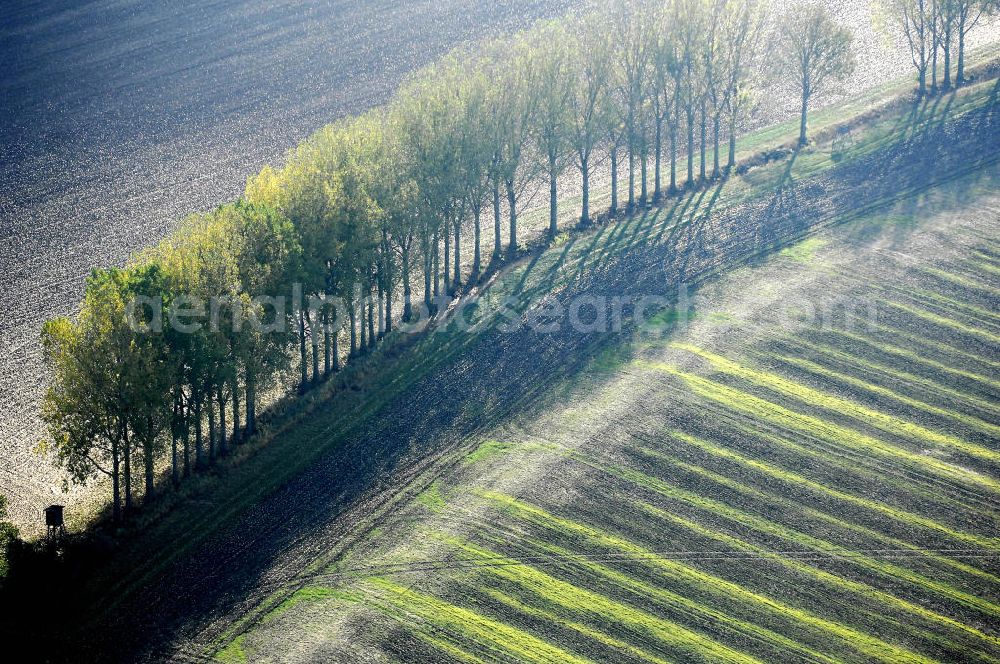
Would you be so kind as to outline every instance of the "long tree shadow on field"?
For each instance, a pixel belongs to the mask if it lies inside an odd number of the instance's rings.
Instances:
[[[208,537],[133,596],[127,597],[74,654],[74,659],[157,658],[178,654],[176,643],[191,643],[197,652],[230,627],[236,617],[253,613],[266,599],[294,587],[296,575],[319,560],[331,561],[364,531],[365,518],[386,505],[409,480],[449,467],[483,433],[516,417],[536,418],[597,353],[630,337],[630,330],[584,333],[563,324],[548,334],[524,325],[506,332],[495,326],[478,327],[472,334],[453,330],[425,336],[411,351],[432,354],[422,374],[295,478]],[[716,209],[725,183],[671,200],[646,227],[642,214],[615,230],[601,230],[587,247],[563,247],[548,269],[540,272],[543,255],[535,256],[519,277],[515,292],[544,293],[572,258],[580,263],[567,284],[551,297],[565,307],[577,296],[674,298],[681,283],[691,283],[721,268],[741,263],[801,236],[804,231],[857,212],[891,204],[904,192],[911,192],[967,174],[997,160],[994,147],[1000,139],[995,97],[984,110],[951,118],[947,106],[938,112],[939,123],[923,123],[922,130],[822,173],[779,184],[771,195]],[[302,439],[326,436],[340,415],[334,402],[291,434]],[[963,187],[975,186],[974,176],[961,181]],[[626,244],[626,224],[636,235]]]

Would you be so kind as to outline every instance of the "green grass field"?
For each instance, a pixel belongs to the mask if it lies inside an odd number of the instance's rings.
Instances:
[[[359,529],[349,548],[331,547],[224,630],[208,648],[219,661],[786,662],[987,662],[1000,660],[1000,378],[1000,205],[998,164],[990,162],[932,187],[899,191],[826,219],[776,253],[769,237],[756,260],[709,263],[694,282],[689,307],[669,309],[614,344],[597,344],[582,370],[525,391],[524,415],[490,418],[481,432],[453,443],[454,452],[410,481],[413,488]],[[494,303],[513,293],[562,293],[581,280],[667,242],[712,250],[714,219],[800,182],[803,187],[942,121],[938,109],[886,116],[864,129],[849,153],[835,157],[822,143],[789,163],[769,165],[715,189],[571,240],[501,275],[482,295]],[[428,335],[398,368],[399,389],[448,357],[460,356],[483,333]],[[978,113],[996,104],[992,83],[947,100],[949,118]]]

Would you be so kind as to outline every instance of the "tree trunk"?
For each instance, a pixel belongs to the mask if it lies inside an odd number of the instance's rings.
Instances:
[[[451,253],[450,249],[451,227],[451,220],[450,214],[445,216],[443,227],[443,236],[444,254],[443,258],[444,266],[444,281],[443,285],[445,294],[450,296],[453,291],[451,277]]]
[[[377,340],[383,339],[386,333],[386,325],[385,294],[381,279],[376,279],[376,296],[378,305],[377,310]]]
[[[208,435],[208,456],[210,461],[214,460],[216,455],[216,426],[214,402],[210,392],[206,398],[207,410],[209,430]]]
[[[439,232],[436,228],[433,234],[432,258],[433,286],[433,295],[436,299],[440,294],[440,264],[439,255],[440,245]]]
[[[348,305],[348,309],[350,328],[350,349],[349,356],[353,358],[357,355],[358,351],[357,336],[357,316],[355,299],[352,295]]]
[[[314,321],[311,316],[309,321],[310,327],[310,334],[312,350],[312,383],[318,383],[320,378],[319,363],[319,349],[320,335],[318,327],[319,319],[319,314],[317,313]]]
[[[923,37],[921,37],[919,56],[918,77],[918,94],[921,99],[925,96],[927,89],[926,78],[928,65],[927,60],[926,50]]]
[[[431,298],[432,296],[432,265],[431,249],[426,237],[422,240],[423,249],[424,281],[424,300],[425,308],[430,312],[432,304]]]
[[[121,520],[121,497],[120,478],[121,474],[120,465],[120,443],[112,442],[112,474],[113,496],[113,519],[116,523]]]
[[[494,179],[492,192],[493,196],[494,224],[494,244],[493,259],[499,259],[502,255],[501,219],[500,198],[500,187],[498,179]]]
[[[333,370],[335,373],[341,371],[341,362],[339,352],[339,343],[340,329],[337,329],[332,335]]]
[[[610,215],[616,217],[618,210],[618,146],[612,145],[610,153],[611,161],[611,192]]]
[[[963,20],[959,26],[958,53],[957,66],[956,86],[962,86],[965,82],[965,40],[966,34],[965,21]]]
[[[630,211],[634,209],[635,205],[635,153],[633,147],[630,142],[628,149],[628,187],[627,210]]]
[[[506,182],[507,197],[509,209],[510,241],[508,250],[512,256],[517,254],[517,222],[516,199],[516,193],[514,187],[514,183],[511,179]]]
[[[454,263],[453,270],[453,281],[455,290],[461,286],[461,219],[457,217],[455,221],[454,238],[454,244],[453,259]]]
[[[330,376],[332,366],[331,347],[331,336],[329,328],[330,323],[329,318],[329,308],[324,306],[322,313],[324,344],[324,376]]]
[[[171,422],[171,475],[174,486],[178,485],[180,481],[178,459],[178,447],[179,421],[180,415],[179,411],[178,398],[175,391],[173,406],[173,418]]]
[[[590,194],[589,189],[590,185],[589,176],[589,159],[584,157],[581,161],[582,191],[582,202],[581,225],[590,225]]]
[[[557,186],[556,159],[554,155],[550,154],[549,159],[550,203],[549,233],[550,239],[554,239],[558,233],[557,217],[558,213]]]
[[[124,473],[124,510],[127,517],[132,510],[131,466],[131,445],[126,434],[123,439],[124,441],[123,459]]]
[[[226,410],[226,401],[224,397],[222,388],[220,386],[217,391],[217,398],[219,409],[219,452],[221,456],[227,455],[228,451],[227,431]]]
[[[803,91],[801,101],[801,112],[800,127],[799,146],[804,146],[808,143],[807,130],[808,106],[809,96],[808,89]]]
[[[731,171],[735,167],[736,161],[736,124],[735,115],[733,115],[730,122],[729,135],[729,151],[727,165],[727,170]]]
[[[677,126],[679,119],[679,115],[671,124],[669,133],[670,153],[670,181],[669,190],[671,194],[675,194],[678,190],[677,181],[677,145],[678,133]]]
[[[402,274],[404,297],[404,301],[403,322],[409,322],[412,317],[412,293],[410,281],[410,263],[409,246],[405,245],[402,250],[403,269]]]
[[[472,279],[478,278],[481,268],[481,208],[478,204],[473,208],[474,218],[474,257],[472,271]]]
[[[695,144],[694,133],[694,111],[692,106],[689,106],[686,112],[687,126],[687,186],[694,186],[694,161],[695,155],[694,148]]]
[[[677,163],[678,153],[677,149],[681,107],[680,98],[680,82],[675,80],[675,89],[673,111],[670,121],[670,194],[676,194],[678,190],[677,177]]]
[[[256,433],[256,403],[255,378],[252,373],[248,372],[246,383],[246,407],[247,437],[248,439]]]
[[[202,397],[200,392],[195,394],[194,401],[195,447],[195,469],[200,469],[203,464],[203,453],[202,449],[203,445],[202,412]]]
[[[706,156],[707,150],[707,115],[705,102],[702,102],[700,112],[700,160],[699,177],[702,182],[707,181],[707,160]]]
[[[944,40],[943,49],[944,58],[943,65],[944,69],[943,80],[943,90],[948,92],[951,88],[951,38],[950,29],[946,31]]]
[[[305,390],[308,384],[308,364],[306,350],[305,315],[305,309],[301,308],[299,312],[299,319],[298,323],[299,327],[300,363],[301,376],[300,379],[300,389]]]
[[[720,151],[721,117],[720,113],[716,113],[713,120],[713,141],[714,147],[713,170],[713,178],[717,179],[721,176]]]
[[[147,436],[143,443],[144,477],[145,483],[144,500],[144,504],[148,504],[154,497],[155,492],[154,481],[154,456],[153,441]]]
[[[368,340],[366,320],[366,301],[367,297],[363,291],[360,291],[359,306],[359,321],[360,335],[359,350],[362,355],[367,351],[368,345]]]
[[[373,350],[376,344],[375,319],[375,303],[372,302],[371,297],[371,293],[374,291],[370,283],[367,299],[368,306],[367,307],[368,344],[368,349]]]
[[[640,154],[640,193],[639,200],[641,204],[646,204],[648,197],[648,187],[647,180],[648,170],[647,166],[648,156],[648,152],[644,149]]]
[[[932,38],[932,55],[931,78],[931,94],[936,95],[938,91],[938,78],[937,74],[938,62],[938,39],[935,32],[934,36]],[[935,11],[935,21],[936,19],[936,8]]]
[[[387,283],[384,293],[385,302],[384,321],[384,331],[386,335],[392,332],[393,326],[392,320],[393,316],[392,303],[393,305],[393,292],[391,278]]]
[[[657,118],[655,127],[654,156],[654,192],[653,196],[655,202],[661,198],[662,192],[661,188],[662,180],[661,176],[662,132],[662,128],[663,118]]]
[[[237,378],[234,375],[231,380],[231,388],[233,407],[233,431],[232,440],[234,445],[239,444],[243,438],[243,432],[241,431],[240,408],[240,391]]]
[[[187,477],[191,474],[190,451],[190,420],[191,414],[190,399],[187,404],[182,404],[183,418],[183,476]]]

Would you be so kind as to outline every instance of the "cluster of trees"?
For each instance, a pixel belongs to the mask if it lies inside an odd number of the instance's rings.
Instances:
[[[737,131],[753,107],[769,35],[780,34],[780,73],[801,85],[804,141],[808,102],[826,82],[842,77],[851,69],[850,34],[838,27],[820,3],[797,6],[779,21],[771,17],[763,0],[632,0],[584,17],[544,23],[521,35],[452,54],[406,81],[389,105],[323,128],[293,151],[281,169],[265,168],[249,181],[240,201],[187,219],[177,232],[121,269],[95,270],[87,281],[79,315],[47,322],[41,335],[52,378],[42,408],[51,435],[45,446],[78,482],[103,473],[111,479],[114,518],[132,508],[139,490],[147,501],[154,496],[158,463],[167,466],[175,484],[255,434],[259,396],[296,368],[302,390],[340,370],[343,361],[368,352],[399,322],[414,318],[418,291],[428,312],[484,269],[482,226],[492,217],[492,257],[517,252],[517,215],[533,187],[549,184],[549,234],[558,233],[559,182],[568,169],[576,170],[582,182],[581,223],[591,222],[590,179],[604,159],[611,167],[611,214],[619,212],[619,163],[627,169],[625,209],[722,175],[735,164]],[[463,274],[462,237],[471,226],[473,255],[470,273]],[[688,156],[685,184],[677,171],[682,152]],[[135,467],[141,467],[142,487],[132,486]],[[728,156],[723,166],[721,144],[728,137]]]
[[[890,9],[907,41],[913,65],[917,71],[919,95],[923,96],[949,90],[955,85],[960,86],[966,82],[965,64],[966,60],[966,38],[981,20],[1000,11],[1000,0],[888,0]],[[953,65],[953,53],[957,46],[957,65]],[[956,72],[953,80],[952,75],[953,68]]]
[[[206,214],[189,217],[178,232],[122,269],[95,270],[87,280],[80,312],[74,319],[62,317],[47,321],[42,330],[43,349],[53,377],[42,403],[42,414],[52,436],[45,444],[75,480],[83,482],[97,472],[112,478],[114,518],[133,507],[133,464],[141,463],[146,499],[154,496],[156,460],[169,448],[173,481],[227,452],[228,446],[254,433],[257,396],[288,364],[287,346],[293,335],[277,324],[271,329],[257,323],[269,317],[262,304],[253,300],[251,294],[274,293],[293,281],[300,268],[302,254],[296,231],[288,219],[273,209],[241,201]],[[210,314],[210,322],[200,323],[194,318]],[[210,301],[216,311],[204,311]],[[228,434],[227,406],[232,426]]]

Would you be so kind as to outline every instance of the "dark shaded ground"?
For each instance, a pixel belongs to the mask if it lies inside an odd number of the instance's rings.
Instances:
[[[403,76],[460,42],[513,31],[540,17],[560,15],[574,0],[506,0],[485,3],[466,0],[399,2],[386,0],[305,2],[299,0],[136,2],[54,0],[46,3],[7,2],[0,11],[0,294],[0,409],[0,492],[7,494],[17,522],[36,523],[40,507],[54,500],[72,503],[73,497],[52,494],[63,476],[29,451],[39,435],[36,413],[42,380],[37,336],[43,319],[72,311],[79,299],[84,275],[93,267],[122,263],[130,253],[159,240],[185,214],[236,197],[247,177],[325,123],[385,101]]]
[[[446,457],[460,441],[516,412],[527,413],[542,402],[550,386],[574,374],[601,346],[614,343],[616,335],[586,336],[568,329],[544,336],[527,329],[508,334],[489,328],[473,338],[463,334],[441,334],[419,351],[435,358],[432,368],[342,438],[344,443],[309,466],[307,470],[196,546],[138,593],[86,614],[99,620],[85,623],[88,636],[71,651],[73,661],[131,659],[138,653],[149,659],[198,654],[193,644],[203,645],[317,558],[346,547],[364,519],[379,510],[412,477]],[[677,283],[699,281],[715,270],[743,262],[844,214],[865,212],[928,186],[968,174],[999,159],[993,146],[1000,144],[1000,84],[996,85],[986,110],[953,118],[948,97],[901,117],[898,129],[905,138],[822,174],[797,180],[783,177],[773,195],[731,208],[712,211],[724,183],[668,202],[663,214],[679,222],[653,241],[631,242],[651,220],[652,212],[600,231],[619,235],[616,249],[553,295],[563,302],[576,294],[673,295]],[[291,435],[299,441],[332,436],[342,414],[322,407]],[[555,269],[549,269],[536,291],[544,292]],[[146,561],[134,558],[134,574],[145,573]],[[98,577],[93,582],[110,585],[110,579]],[[128,574],[114,580],[129,584]]]

